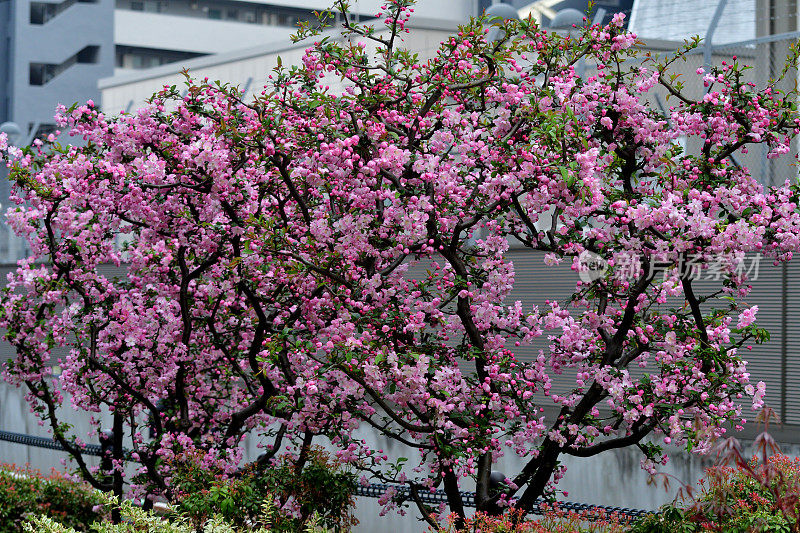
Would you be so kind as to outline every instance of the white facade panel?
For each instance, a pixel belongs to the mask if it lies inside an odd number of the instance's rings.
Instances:
[[[309,43],[290,45],[287,40],[284,46],[264,47],[263,51],[247,50],[241,52],[200,58],[126,75],[101,80],[100,85],[102,96],[103,109],[108,113],[118,113],[122,111],[130,111],[142,106],[147,98],[167,85],[183,86],[185,80],[181,72],[184,67],[188,69],[191,76],[197,79],[207,78],[222,81],[248,89],[248,96],[261,91],[268,80],[268,76],[277,65],[277,57],[281,57],[283,65],[300,64],[303,54]],[[402,38],[402,46],[419,53],[422,60],[432,57],[442,42],[453,33],[455,26],[439,29],[414,29]],[[340,90],[341,86],[337,79],[331,78],[328,82],[334,90]]]
[[[255,46],[280,39],[284,39],[289,43],[289,36],[295,32],[297,28],[287,27],[256,25],[199,18],[174,16],[157,13],[144,12],[116,9],[115,14],[114,27],[116,44],[144,48],[204,53],[209,54],[222,53]]]
[[[414,12],[417,16],[429,18],[446,19],[461,22],[468,20],[470,16],[477,14],[478,6],[478,0],[418,0],[414,7]],[[321,10],[330,9],[333,0],[234,0],[249,3],[255,3],[313,10]],[[385,4],[385,0],[350,0],[351,12],[366,15],[374,15],[380,11],[381,5]]]

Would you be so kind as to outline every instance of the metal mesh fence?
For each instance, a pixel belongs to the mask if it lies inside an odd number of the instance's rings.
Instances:
[[[723,62],[729,64],[735,60],[750,67],[745,73],[744,81],[753,83],[759,91],[770,86],[784,93],[794,90],[797,79],[797,72],[792,69],[784,73],[787,57],[793,44],[797,42],[800,31],[752,39],[748,41],[710,45],[710,56],[705,53],[705,46],[698,50],[687,58],[687,62],[692,69],[703,67],[707,69],[712,66],[722,66]],[[781,185],[787,179],[797,179],[797,166],[787,158],[772,160],[767,157],[769,149],[765,144],[749,147],[747,154],[737,153],[738,162],[749,169],[753,175],[765,186]],[[797,155],[798,146],[795,140],[792,152]]]
[[[695,36],[701,37],[700,46],[686,54],[685,60],[673,63],[672,67],[685,83],[684,92],[689,99],[700,99],[706,91],[701,79],[696,73],[698,69],[730,63],[736,58],[740,65],[748,65],[743,81],[753,83],[760,90],[770,85],[784,93],[794,89],[798,77],[795,71],[788,71],[781,81],[773,83],[783,72],[790,47],[800,39],[799,18],[800,0],[711,0],[704,2],[693,0],[636,0],[630,10],[621,11],[628,19],[628,30],[636,34],[645,49],[663,57],[671,55]],[[786,158],[776,161],[767,158],[768,148],[764,145],[751,146],[746,154],[739,152],[735,155],[737,162],[748,169],[765,186],[782,184],[786,179],[797,179],[798,167]],[[650,97],[666,114],[671,103],[666,92],[656,87]],[[589,65],[581,65],[588,76],[594,69]],[[797,154],[800,147],[796,140],[792,153]],[[699,146],[687,146],[689,152],[699,150]]]

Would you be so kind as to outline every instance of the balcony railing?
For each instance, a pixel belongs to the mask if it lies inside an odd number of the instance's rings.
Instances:
[[[75,54],[60,64],[44,63],[33,62],[29,64],[29,84],[32,86],[43,86],[70,67],[76,64],[92,64],[98,62],[99,54],[99,46],[95,45],[91,45],[85,47]]]
[[[97,3],[98,0],[65,0],[58,4],[39,2],[31,2],[30,7],[30,24],[37,25],[43,25],[77,3]]]

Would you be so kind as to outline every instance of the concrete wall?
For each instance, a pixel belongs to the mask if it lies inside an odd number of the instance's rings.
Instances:
[[[115,43],[121,45],[169,50],[198,52],[207,54],[228,52],[274,41],[280,39],[289,42],[289,37],[298,30],[288,26],[269,26],[196,18],[192,18],[154,13],[123,10],[116,10],[114,19]]]
[[[475,0],[418,0],[414,7],[416,16],[430,18],[452,20],[460,23],[477,14],[479,2]],[[333,4],[330,0],[255,0],[259,3],[278,5],[295,8],[304,8],[316,10],[327,9]],[[350,3],[352,12],[367,15],[373,15],[381,11],[380,6],[384,4],[384,0],[351,0]]]
[[[704,469],[712,464],[711,459],[672,449],[669,463],[660,470],[671,476],[669,490],[648,483],[648,476],[640,467],[641,453],[634,448],[609,451],[589,459],[565,457],[563,461],[569,470],[557,488],[569,494],[558,499],[592,504],[647,509],[654,509],[673,500],[682,482],[693,484],[702,476]],[[427,530],[426,525],[419,520],[415,507],[410,507],[405,517],[393,512],[381,517],[377,499],[358,497],[355,514],[361,523],[353,530],[357,533],[371,533],[390,530],[394,533],[414,533]],[[21,390],[2,383],[0,387],[0,429],[43,436],[49,436],[29,412]],[[0,441],[0,462],[31,465],[47,473],[51,468],[64,469],[60,462],[68,457],[64,453]],[[395,442],[387,441],[370,430],[362,430],[360,436],[393,458],[408,457],[410,462],[419,457],[415,451]],[[75,434],[86,434],[89,426],[83,413],[64,410],[64,420],[75,425]],[[524,464],[516,457],[506,456],[494,468],[510,476],[518,472]],[[782,445],[783,452],[794,457],[800,456],[800,444]],[[246,459],[253,460],[261,453],[252,441],[247,444]],[[91,465],[98,464],[97,458],[88,458]],[[465,483],[464,490],[475,489]],[[743,441],[747,447],[753,442]]]
[[[331,2],[326,1],[291,2],[215,0],[179,0],[150,2],[151,11],[132,10],[130,0],[118,0],[114,16],[114,38],[117,46],[132,47],[138,50],[169,51],[197,54],[219,54],[280,41],[290,43],[289,37],[297,31],[297,20],[314,20],[313,11],[330,9]],[[435,0],[420,0],[415,7],[416,16],[446,20],[461,23],[478,14],[478,0],[450,0],[446,2]],[[360,0],[351,3],[351,13],[371,18],[381,10],[382,0]],[[142,69],[128,65],[117,65],[114,75],[124,75]]]

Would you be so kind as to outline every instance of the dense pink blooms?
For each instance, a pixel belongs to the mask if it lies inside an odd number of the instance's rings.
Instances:
[[[242,102],[236,89],[203,83],[191,85],[186,96],[169,87],[135,113],[109,118],[91,104],[60,112],[60,123],[89,142],[83,147],[15,154],[16,206],[9,213],[9,224],[29,241],[34,257],[21,262],[2,301],[2,323],[19,354],[6,371],[9,380],[29,386],[31,403],[54,424],[61,398],[49,370],[55,346],[68,348],[57,383],[76,407],[92,412],[112,407],[129,423],[150,491],[168,487],[167,460],[197,447],[230,472],[238,464],[241,439],[270,437],[268,451],[289,447],[300,461],[313,436],[329,436],[339,456],[380,477],[454,489],[463,476],[477,478],[479,506],[488,506],[488,475],[493,461],[509,451],[530,461],[503,496],[527,508],[562,475],[558,455],[589,456],[661,433],[664,441],[706,449],[726,421],[740,422],[744,394],[763,402],[763,385],[753,389],[739,346],[764,334],[754,323],[756,308],[739,308],[735,302],[749,291],[742,262],[747,252],[785,261],[800,247],[800,217],[795,184],[768,189],[730,159],[749,143],[766,143],[775,157],[786,152],[798,123],[785,96],[739,83],[737,65],[714,70],[707,95],[695,102],[668,83],[668,63],[617,71],[635,62],[634,37],[621,31],[621,18],[571,38],[545,32],[530,22],[508,24],[504,46],[487,42],[478,23],[465,26],[426,64],[397,48],[392,32],[404,31],[409,2],[396,0],[387,4],[389,31],[349,26],[350,35],[379,48],[322,41],[309,49],[301,67],[276,71],[272,86],[253,102]],[[536,262],[571,264],[579,272],[584,251],[605,259],[608,268],[577,284],[573,299],[531,308],[511,298],[516,273],[507,253],[511,244],[529,247]],[[406,465],[387,465],[385,455],[352,436],[364,426],[420,450]],[[726,297],[711,314],[702,309],[692,284],[695,269],[715,273]],[[667,117],[649,103],[648,93],[665,85],[678,96]],[[519,358],[515,349],[533,343],[546,347],[533,357]],[[646,469],[663,459],[657,446],[646,445]],[[582,80],[576,73],[575,60],[583,55],[593,66]],[[700,143],[698,153],[683,153],[678,138]],[[153,442],[141,435],[149,415],[155,420]],[[342,82],[340,93],[327,88],[332,80]]]

